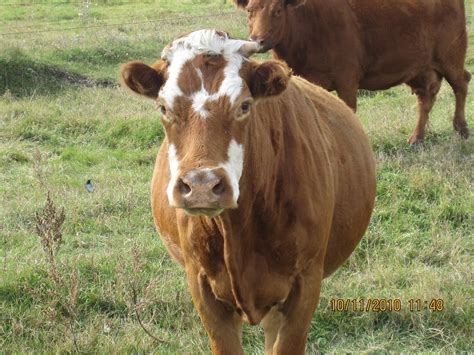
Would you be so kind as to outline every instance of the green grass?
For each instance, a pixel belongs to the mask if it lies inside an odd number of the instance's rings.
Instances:
[[[155,61],[165,44],[184,31],[207,27],[227,30],[235,36],[245,38],[247,33],[244,14],[233,10],[229,2],[196,0],[162,1],[98,1],[86,8],[85,2],[10,6],[0,3],[0,268],[0,348],[6,353],[37,352],[65,352],[104,353],[113,352],[208,353],[207,338],[192,304],[183,271],[169,258],[155,231],[149,204],[149,187],[156,153],[164,134],[154,105],[117,87],[116,81],[119,65],[129,60]],[[415,124],[415,99],[404,86],[360,97],[358,114],[373,144],[378,166],[378,188],[376,208],[368,232],[348,262],[324,282],[319,309],[315,314],[309,335],[308,352],[435,352],[474,351],[472,329],[474,197],[473,192],[474,140],[461,141],[453,132],[451,122],[454,109],[454,98],[449,86],[444,83],[430,118],[429,131],[423,146],[411,149],[405,142]],[[75,348],[68,318],[60,304],[52,302],[51,292],[53,288],[43,250],[34,230],[34,214],[45,204],[45,189],[50,189],[57,204],[65,208],[64,241],[58,256],[65,280],[71,270],[78,270],[79,286],[77,313],[72,327],[78,344]],[[336,298],[352,299],[385,298],[402,300],[403,309],[399,312],[333,312],[329,301]],[[263,348],[262,330],[258,327],[244,327],[244,343],[247,353],[261,353]],[[444,312],[409,312],[407,305],[409,299],[433,300],[444,299]],[[163,343],[157,343],[147,336],[136,321],[130,291],[131,284],[138,289],[142,321]],[[474,37],[472,2],[466,2],[469,18],[470,48],[467,60],[468,70],[474,71]],[[41,153],[45,187],[35,178],[36,151]],[[472,99],[474,80],[470,86],[467,114],[470,129],[474,130]],[[83,187],[88,178],[93,180],[97,191],[89,195]],[[217,11],[232,13],[204,18],[203,14]],[[3,35],[8,32],[43,32]]]

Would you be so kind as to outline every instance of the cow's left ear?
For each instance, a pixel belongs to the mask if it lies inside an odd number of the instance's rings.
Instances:
[[[260,63],[256,62],[251,62],[251,67],[246,81],[253,98],[258,98],[278,95],[285,90],[292,75],[291,69],[284,63],[279,61],[272,60]]]
[[[306,0],[283,0],[285,1],[285,5],[296,6],[300,6],[305,4],[306,2]]]

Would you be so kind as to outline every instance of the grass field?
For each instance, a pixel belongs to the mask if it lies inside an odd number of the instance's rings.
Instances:
[[[1,352],[162,353],[208,353],[207,338],[191,301],[183,271],[171,261],[154,229],[149,203],[149,188],[155,155],[164,134],[154,105],[117,87],[118,65],[130,60],[155,61],[165,44],[182,32],[202,28],[220,28],[245,39],[247,32],[244,15],[223,0],[195,0],[127,2],[123,1],[30,2],[6,0],[0,2],[0,345]],[[444,83],[432,112],[425,144],[412,149],[405,142],[415,125],[416,101],[406,86],[359,97],[358,114],[373,144],[378,166],[377,202],[369,230],[349,261],[324,283],[319,308],[314,317],[308,340],[308,353],[385,352],[473,352],[473,324],[474,138],[463,141],[452,132],[454,97],[448,85]],[[65,209],[62,242],[55,259],[57,271],[53,271],[35,229],[35,213],[44,207],[48,190],[57,206]],[[337,299],[401,299],[402,309],[398,312],[334,312],[330,300]],[[249,354],[263,352],[263,333],[259,327],[244,327],[244,347]],[[443,299],[443,311],[409,310],[409,300]],[[467,68],[474,73],[474,16],[472,3],[466,1],[469,19],[470,43]],[[473,79],[467,106],[468,125],[474,133]],[[91,178],[96,190],[88,194],[83,185]],[[156,338],[149,337],[137,320],[137,310],[142,323]]]

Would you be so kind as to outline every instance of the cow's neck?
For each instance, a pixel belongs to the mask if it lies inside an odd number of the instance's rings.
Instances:
[[[218,217],[217,224],[224,241],[224,259],[231,284],[233,295],[238,305],[248,317],[253,317],[249,322],[256,321],[263,315],[254,302],[252,285],[258,281],[251,278],[259,276],[253,268],[256,267],[255,261],[262,245],[266,245],[265,238],[271,238],[280,234],[277,229],[283,224],[288,224],[284,215],[284,207],[287,202],[287,193],[293,188],[284,180],[282,164],[288,158],[285,154],[285,135],[291,135],[291,132],[285,132],[283,117],[269,102],[274,100],[269,100],[258,114],[250,118],[247,138],[244,147],[244,171],[240,182],[241,192],[238,209],[228,211]]]
[[[304,72],[306,65],[314,67],[315,63],[307,63],[307,59],[311,57],[311,50],[322,56],[319,46],[327,47],[327,42],[334,38],[334,25],[350,11],[349,3],[345,0],[307,0],[305,4],[294,8],[289,7],[287,13],[287,28],[281,41],[274,46],[273,53],[275,58],[282,59],[286,61],[296,74],[304,76]]]
[[[239,240],[245,242],[245,228],[258,222],[266,225],[261,228],[271,228],[277,220],[281,220],[282,206],[285,196],[292,187],[287,185],[285,190],[281,190],[286,184],[283,166],[285,159],[289,159],[285,150],[285,136],[291,136],[290,128],[284,126],[281,112],[284,108],[281,99],[270,99],[262,103],[258,113],[251,117],[244,146],[244,164],[242,177],[240,181],[240,197],[238,201],[239,209],[228,211],[229,218],[228,223],[232,222],[234,232],[243,233]]]

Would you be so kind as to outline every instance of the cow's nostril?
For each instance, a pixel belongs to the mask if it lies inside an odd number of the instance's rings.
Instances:
[[[225,191],[225,185],[222,179],[221,181],[212,188],[213,193],[216,195],[220,195],[224,193]]]
[[[249,39],[254,42],[258,43],[259,45],[263,45],[264,41],[264,39],[263,38],[259,38],[255,36],[251,36]]]
[[[180,192],[184,195],[186,195],[190,193],[191,191],[191,187],[187,184],[181,179],[179,179],[178,186]]]

